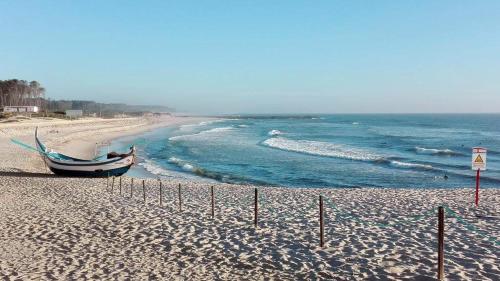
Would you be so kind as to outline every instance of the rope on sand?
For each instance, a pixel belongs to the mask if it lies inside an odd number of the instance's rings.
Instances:
[[[385,223],[368,221],[363,219],[360,217],[347,212],[340,209],[326,196],[326,202],[332,209],[336,211],[336,215],[367,225],[377,226],[381,228],[394,227],[404,225],[414,225],[417,221],[433,216],[436,212],[437,208],[434,208],[423,213],[423,214],[407,217],[398,221],[394,222]],[[462,217],[452,210],[447,206],[443,206],[447,212],[453,217],[457,219],[458,222],[465,226],[468,230],[476,233],[480,236],[485,238],[489,241],[496,245],[500,245],[500,241],[495,237],[488,235],[486,232],[479,229],[475,226],[469,223]]]
[[[335,218],[343,218],[353,220],[362,224],[384,228],[402,226],[409,226],[416,225],[416,222],[435,215],[437,212],[437,208],[430,209],[421,214],[412,216],[408,216],[401,218],[393,218],[393,221],[389,222],[377,222],[366,220],[356,215],[341,209],[331,201],[331,199],[323,194],[320,195],[324,198],[324,201],[333,211]],[[461,216],[447,206],[443,206],[447,212],[468,230],[474,232],[496,245],[500,245],[498,238],[488,235],[486,231],[481,230],[467,221]],[[279,214],[284,211],[278,208],[273,207],[267,193],[263,190],[261,188],[257,199],[261,210],[266,211],[270,214]],[[245,205],[252,205],[254,198],[253,191],[237,201],[242,202]],[[317,208],[317,200],[311,200],[304,210],[309,211]],[[222,205],[226,206],[226,200],[217,200],[222,201]]]
[[[457,219],[458,222],[465,226],[468,230],[476,233],[480,236],[487,239],[489,241],[496,245],[500,245],[500,241],[495,237],[490,236],[483,231],[479,229],[475,226],[469,223],[462,217],[452,210],[447,206],[444,206],[445,210],[453,217]]]
[[[332,209],[336,211],[336,215],[354,220],[360,223],[368,225],[377,226],[381,228],[393,227],[401,225],[407,225],[428,217],[436,213],[436,208],[427,211],[420,215],[411,216],[406,218],[399,222],[391,222],[387,223],[367,221],[358,216],[352,214],[342,210],[336,206],[333,202],[330,201],[331,198],[325,197],[327,203]]]

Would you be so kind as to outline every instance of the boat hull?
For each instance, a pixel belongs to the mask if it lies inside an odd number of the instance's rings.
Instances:
[[[126,157],[110,159],[100,162],[96,161],[82,162],[78,162],[55,160],[45,156],[44,160],[50,170],[55,174],[63,176],[80,177],[97,177],[120,176],[127,172],[134,163],[134,156],[132,155]]]
[[[120,176],[127,172],[134,163],[135,161],[135,148],[131,146],[130,153],[122,154],[107,155],[109,158],[102,160],[83,160],[58,153],[47,149],[37,137],[37,129],[35,132],[35,140],[37,149],[46,165],[54,174],[63,176],[74,177],[99,177]]]
[[[99,178],[115,176],[116,177],[120,176],[124,174],[130,169],[131,165],[127,166],[113,169],[104,171],[104,170],[87,171],[75,170],[68,170],[58,169],[53,167],[49,167],[50,170],[55,174],[60,176],[71,177],[88,177]]]

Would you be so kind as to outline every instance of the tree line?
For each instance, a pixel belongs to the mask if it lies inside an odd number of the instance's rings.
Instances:
[[[119,103],[99,103],[94,101],[76,100],[56,100],[46,99],[44,109],[50,112],[61,112],[72,109],[82,110],[84,114],[88,114],[95,113],[100,116],[108,116],[119,113],[129,114],[133,113],[156,112],[170,112],[174,110],[166,106],[156,105],[157,106],[149,105],[131,105]]]
[[[42,107],[44,102],[45,92],[45,88],[42,87],[39,82],[35,81],[29,82],[25,80],[12,79],[8,80],[0,80],[0,107],[18,105],[23,106],[27,106],[29,105]]]
[[[46,89],[38,82],[34,81],[29,82],[25,80],[13,79],[7,80],[0,80],[0,109],[6,106],[38,106],[42,112],[57,112],[62,113],[66,110],[75,109],[82,110],[84,114],[91,114],[95,113],[101,116],[112,116],[118,113],[123,113],[128,114],[135,113],[137,114],[147,112],[170,112],[174,110],[165,106],[157,105],[153,106],[149,105],[130,105],[118,103],[99,103],[94,101],[74,100],[55,100],[45,98]]]

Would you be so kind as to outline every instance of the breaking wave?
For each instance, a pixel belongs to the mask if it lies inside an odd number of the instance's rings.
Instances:
[[[192,124],[186,124],[179,126],[179,129],[182,130],[190,129],[201,126],[205,126],[210,124],[222,122],[227,120],[223,119],[217,119],[219,120],[215,120],[203,121],[198,123]]]
[[[279,137],[275,138],[270,138],[261,143],[266,146],[283,150],[308,154],[313,155],[330,157],[366,161],[374,161],[382,159],[384,158],[380,156],[367,151],[355,148],[351,148],[344,145],[315,141],[303,140],[294,140]]]
[[[168,159],[168,161],[169,163],[174,164],[179,167],[183,169],[184,171],[195,172],[196,170],[196,168],[191,164],[181,159],[174,157],[172,157]]]
[[[153,161],[146,159],[145,161],[138,164],[138,165],[143,167],[147,172],[155,176],[161,177],[164,178],[187,179],[193,179],[197,178],[195,174],[189,173],[184,173],[173,170],[167,169],[162,167]],[[191,172],[190,164],[186,163],[185,162],[185,167],[182,169],[187,172]]]
[[[193,137],[215,134],[219,133],[223,133],[234,129],[234,128],[230,126],[228,127],[219,127],[207,130],[206,130],[193,134],[182,135],[170,137],[169,140],[172,141],[184,140],[189,139]]]
[[[391,160],[390,163],[393,166],[401,168],[412,168],[429,169],[427,170],[433,169],[433,166],[424,164],[412,163],[403,162],[394,160]]]
[[[182,130],[192,129],[193,128],[199,126],[199,124],[186,124],[179,126],[179,129]]]
[[[229,131],[233,129],[234,128],[230,126],[228,127],[221,127],[215,128],[200,132],[199,134],[215,133],[220,132],[224,132]]]
[[[422,154],[443,155],[453,156],[454,155],[462,155],[462,153],[456,152],[452,150],[448,149],[438,149],[419,147],[418,146],[414,148],[416,152]]]
[[[251,183],[259,185],[270,185],[269,183],[248,178],[241,176],[227,174],[211,171],[198,167],[195,165],[179,158],[173,157],[168,159],[168,162],[175,165],[183,170],[183,171],[191,173],[197,176],[226,183],[241,184]]]
[[[232,119],[219,119],[217,120],[203,121],[198,124],[198,125],[203,126],[215,123],[223,122],[229,120],[234,120]]]
[[[278,130],[272,130],[268,132],[268,135],[271,136],[276,136],[281,135],[284,133]]]
[[[156,176],[167,177],[175,177],[175,175],[170,171],[163,168],[157,164],[153,161],[146,159],[145,161],[138,164],[138,165],[143,167],[146,171]]]
[[[338,158],[361,161],[368,161],[380,164],[387,164],[394,167],[403,168],[430,169],[434,168],[430,165],[404,162],[395,160],[392,160],[380,155],[362,149],[350,147],[345,145],[324,142],[304,140],[293,140],[281,137],[270,138],[261,143],[262,145],[282,150],[301,153],[318,156]]]

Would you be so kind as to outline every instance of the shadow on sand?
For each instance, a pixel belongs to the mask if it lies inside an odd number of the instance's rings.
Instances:
[[[62,178],[62,176],[54,175],[56,174],[42,173],[33,172],[19,171],[0,171],[0,177],[23,177],[42,178]]]

